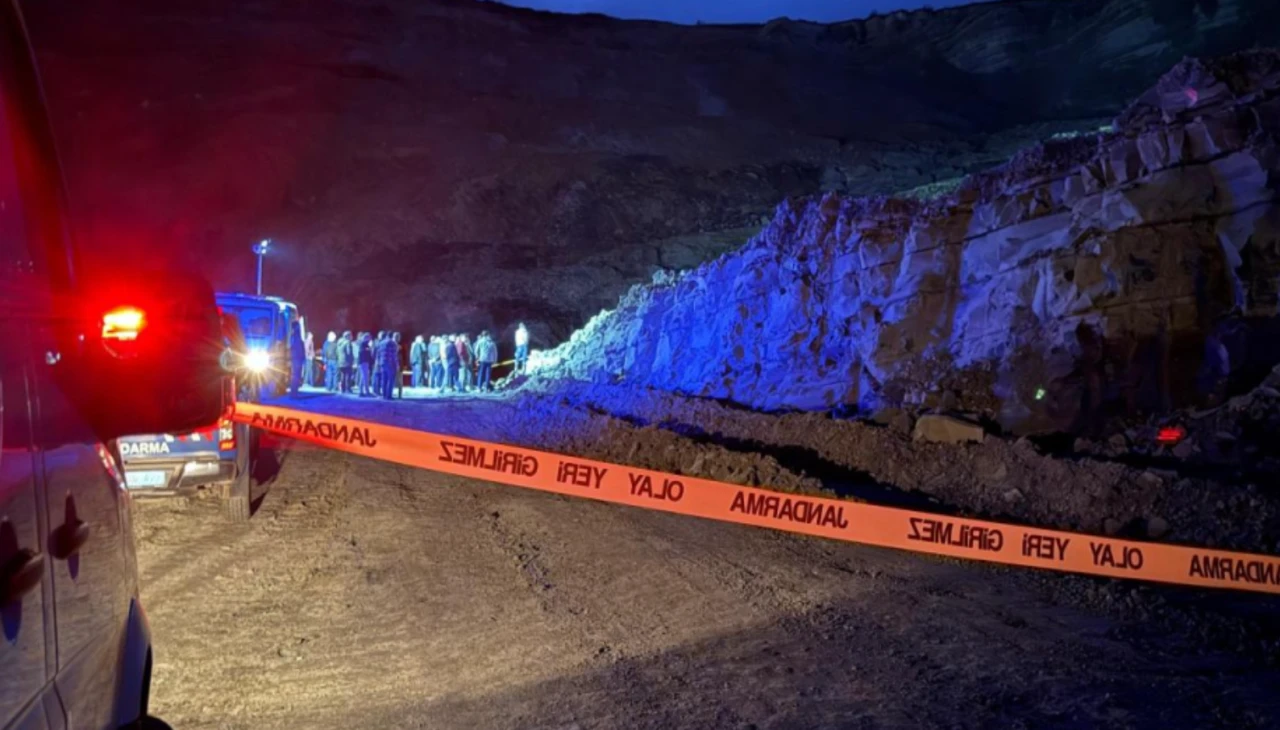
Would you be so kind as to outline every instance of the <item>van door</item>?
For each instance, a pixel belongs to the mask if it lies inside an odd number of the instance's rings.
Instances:
[[[72,727],[97,728],[113,727],[122,649],[132,601],[137,594],[136,569],[122,512],[128,503],[112,456],[54,381],[51,372],[41,372],[36,379],[36,437],[43,474],[49,523],[49,544],[56,615],[58,669],[56,682]]]
[[[45,705],[47,698],[57,707],[51,683],[54,668],[53,635],[45,620],[52,608],[42,496],[36,475],[25,368],[12,346],[0,348],[0,445],[0,624],[4,635],[0,647],[0,727],[13,723],[15,728],[46,728]],[[19,341],[9,329],[0,323],[0,339],[10,344]],[[0,273],[0,293],[11,282]],[[0,322],[8,321],[0,310]]]
[[[46,704],[58,710],[53,726],[61,727],[63,718],[52,684],[56,660],[53,629],[53,595],[47,544],[48,525],[34,445],[30,383],[33,368],[32,323],[48,313],[42,293],[49,287],[40,278],[20,206],[14,147],[6,115],[9,87],[0,84],[0,128],[0,633],[0,727],[47,728]],[[8,51],[24,45],[11,43],[12,6],[0,5],[0,41]],[[6,79],[9,68],[6,57],[0,52],[0,79]]]
[[[114,463],[90,425],[55,381],[53,369],[60,359],[54,297],[73,282],[71,252],[66,236],[57,164],[21,25],[12,2],[0,4],[0,178],[0,246],[11,271],[0,289],[0,331],[9,330],[14,339],[0,338],[0,352],[13,351],[25,368],[30,420],[27,439],[35,457],[16,446],[11,459],[6,432],[4,462],[12,471],[12,483],[5,483],[11,550],[33,550],[45,556],[44,599],[52,597],[53,609],[44,626],[57,639],[51,650],[36,623],[44,609],[29,592],[21,605],[21,622],[10,616],[21,650],[5,645],[0,652],[13,652],[15,661],[41,663],[39,671],[15,671],[7,660],[0,667],[11,704],[44,686],[51,659],[56,665],[54,683],[71,727],[115,728],[116,691],[127,622],[136,588],[136,575],[121,516],[123,485],[111,474]],[[43,499],[21,481],[29,474],[42,481]],[[35,525],[46,531],[44,543],[36,543]],[[21,444],[24,432],[14,424],[14,444]],[[17,415],[5,413],[6,431]],[[5,391],[20,392],[5,379]]]

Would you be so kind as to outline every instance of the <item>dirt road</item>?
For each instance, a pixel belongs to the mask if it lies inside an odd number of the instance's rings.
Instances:
[[[177,728],[666,728],[670,727],[1029,728],[1256,728],[1280,726],[1280,672],[1250,654],[1224,653],[1194,625],[1181,630],[1160,621],[1133,622],[1126,611],[1058,601],[1065,580],[1087,597],[1103,582],[948,562],[565,498],[422,472],[319,450],[280,450],[278,469],[255,517],[246,525],[227,525],[212,500],[140,502],[135,506],[143,586],[156,640],[154,711]],[[1250,598],[1231,610],[1249,611]]]

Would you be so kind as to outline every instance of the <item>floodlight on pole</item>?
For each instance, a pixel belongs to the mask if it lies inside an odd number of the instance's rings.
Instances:
[[[263,260],[269,248],[270,243],[270,239],[264,239],[254,245],[252,249],[257,257],[257,280],[256,289],[257,295],[262,296]]]

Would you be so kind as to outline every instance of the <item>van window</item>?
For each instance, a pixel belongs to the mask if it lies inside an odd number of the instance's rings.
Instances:
[[[22,215],[22,203],[20,197],[10,128],[4,112],[8,101],[0,99],[0,255],[4,259],[0,264],[5,270],[22,269],[31,266],[32,260],[26,238],[27,234]]]
[[[275,323],[272,312],[264,310],[242,310],[239,315],[242,330],[246,336],[251,337],[263,338],[272,337]]]
[[[0,112],[3,118],[0,133],[6,148],[3,163],[5,168],[4,195],[6,250],[0,253],[0,264],[10,275],[35,273],[62,291],[71,286],[74,253],[68,242],[62,217],[63,203],[59,170],[41,93],[27,45],[22,35],[22,27],[12,3],[5,2],[0,4]]]

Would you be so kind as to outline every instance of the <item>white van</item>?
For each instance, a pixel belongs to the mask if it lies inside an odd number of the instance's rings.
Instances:
[[[212,289],[197,277],[155,272],[109,272],[84,269],[68,239],[59,169],[24,28],[14,0],[0,1],[0,443],[0,729],[17,730],[101,729],[155,727],[147,716],[152,660],[150,633],[139,595],[129,500],[114,439],[132,433],[185,432],[216,421],[224,409],[224,374],[216,364],[223,345]]]

